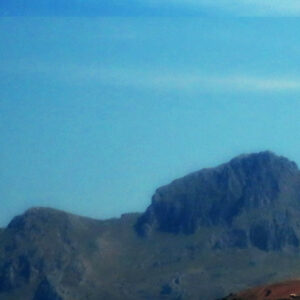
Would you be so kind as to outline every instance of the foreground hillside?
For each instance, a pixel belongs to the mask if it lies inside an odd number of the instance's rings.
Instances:
[[[109,300],[162,299],[201,299],[212,300],[244,288],[300,276],[300,253],[299,249],[300,233],[300,172],[295,163],[269,152],[240,156],[216,168],[202,170],[186,176],[158,189],[153,196],[152,203],[144,214],[128,214],[116,219],[102,221],[85,218],[48,208],[33,208],[14,218],[6,228],[0,231],[0,300],[94,300],[105,299]]]
[[[290,280],[292,281],[287,281],[259,287],[246,290],[237,294],[232,294],[227,297],[223,298],[223,300],[285,300],[300,299],[300,280]]]

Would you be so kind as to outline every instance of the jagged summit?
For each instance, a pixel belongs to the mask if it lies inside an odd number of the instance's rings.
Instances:
[[[136,229],[139,234],[145,236],[156,230],[167,232],[193,234],[199,227],[220,226],[228,229],[225,235],[229,235],[228,240],[233,239],[231,232],[238,232],[238,241],[232,241],[228,243],[238,243],[245,246],[249,243],[265,249],[281,247],[285,245],[298,245],[296,234],[290,223],[293,215],[300,212],[299,206],[300,202],[300,173],[296,164],[284,157],[275,154],[269,151],[251,154],[241,155],[215,168],[206,169],[190,174],[156,190],[151,203],[147,210],[139,219],[136,225]],[[279,226],[275,231],[274,222]]]
[[[274,152],[270,151],[265,151],[261,152],[248,154],[242,154],[230,160],[229,164],[233,167],[238,165],[240,164],[246,167],[252,166],[258,168],[260,167],[263,168],[268,166],[272,168],[286,169],[291,171],[291,172],[299,170],[296,164],[296,163],[283,156],[276,155]],[[228,164],[223,164],[226,165]]]

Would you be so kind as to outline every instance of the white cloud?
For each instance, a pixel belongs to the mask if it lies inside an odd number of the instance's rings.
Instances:
[[[114,87],[129,87],[139,89],[186,91],[196,91],[200,90],[213,91],[228,91],[239,92],[243,91],[252,92],[260,92],[300,91],[300,77],[290,76],[255,76],[244,73],[238,74],[221,74],[215,75],[196,72],[179,71],[171,70],[162,71],[157,69],[148,70],[144,70],[132,68],[112,68],[96,65],[62,64],[58,65],[44,62],[23,63],[17,64],[14,62],[2,66],[1,74],[16,73],[24,77],[45,77],[52,82],[58,81],[64,84],[78,85],[95,84],[101,84]]]
[[[184,7],[188,7],[194,9],[203,9],[205,10],[210,9],[213,14],[213,10],[217,10],[226,14],[228,13],[239,16],[300,16],[300,0],[218,0],[214,1],[210,0],[165,0],[164,4],[179,6]],[[146,1],[153,6],[160,6],[162,2],[158,0],[147,0]],[[144,2],[145,0],[140,0]]]
[[[220,78],[211,79],[213,80],[217,86],[221,86],[225,87],[227,86],[231,88],[240,90],[259,91],[269,91],[300,90],[300,79],[293,79],[285,77],[257,77],[241,75],[236,76],[231,76]]]
[[[297,0],[247,0],[233,1],[227,0],[228,4],[232,3],[232,8],[231,8],[233,12],[239,15],[252,16],[250,15],[261,16],[296,16],[300,15],[300,2]]]

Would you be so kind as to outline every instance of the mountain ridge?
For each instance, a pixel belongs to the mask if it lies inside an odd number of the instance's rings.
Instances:
[[[42,207],[32,208],[13,219],[6,228],[0,231],[0,300],[96,300],[103,299],[114,300],[167,299],[171,300],[200,299],[213,300],[230,292],[265,283],[278,281],[287,278],[300,276],[300,256],[299,252],[300,228],[300,175],[296,163],[270,152],[259,153],[239,156],[216,168],[204,169],[178,179],[156,190],[150,205],[144,213],[130,213],[114,219],[98,220],[79,216],[55,209]]]

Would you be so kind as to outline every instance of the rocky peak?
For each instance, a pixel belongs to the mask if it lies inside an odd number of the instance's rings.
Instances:
[[[136,229],[139,234],[144,236],[154,231],[191,234],[196,232],[199,227],[216,226],[229,229],[226,234],[230,236],[232,232],[238,232],[245,240],[253,238],[258,245],[259,242],[253,233],[258,228],[268,236],[277,236],[273,224],[279,224],[285,228],[277,228],[277,232],[283,232],[282,236],[296,244],[296,236],[290,226],[290,218],[283,217],[283,215],[294,215],[296,211],[283,210],[286,206],[296,208],[300,212],[299,204],[300,200],[300,173],[296,164],[284,157],[278,156],[271,152],[267,151],[239,156],[226,163],[215,168],[206,169],[190,174],[156,190],[151,204],[146,211],[138,220],[136,224]],[[289,231],[289,239],[284,235]],[[279,242],[270,241],[271,245]],[[262,212],[267,213],[263,217]]]
[[[42,207],[31,207],[33,208],[29,208],[26,212],[21,215],[14,217],[7,227],[8,230],[18,230],[16,231],[24,230],[32,228],[32,226],[38,226],[36,225],[46,226],[50,222],[52,226],[56,224],[55,220],[57,221],[60,219],[66,219],[67,213],[52,208]]]
[[[249,154],[245,154],[238,156],[234,158],[228,163],[222,166],[233,168],[236,172],[242,171],[246,173],[250,177],[261,176],[268,175],[280,177],[287,174],[295,175],[299,171],[296,163],[282,156],[278,156],[270,151],[266,151],[257,153]]]
[[[85,273],[82,260],[80,256],[82,248],[79,242],[81,238],[87,235],[97,222],[94,220],[70,214],[56,209],[40,207],[36,207],[28,209],[24,214],[17,216],[12,220],[4,231],[3,236],[3,240],[5,240],[5,246],[0,253],[0,292],[8,292],[40,279],[47,274],[59,281],[61,278],[56,276],[57,273],[69,276],[79,282]],[[52,286],[47,280],[41,282],[38,288],[34,299],[38,300],[42,299],[57,300],[61,299]]]

